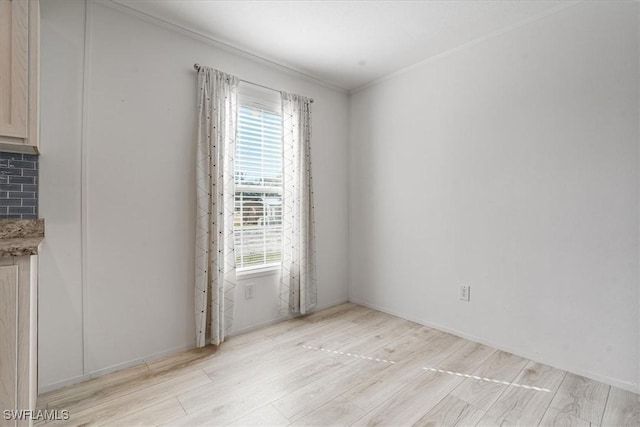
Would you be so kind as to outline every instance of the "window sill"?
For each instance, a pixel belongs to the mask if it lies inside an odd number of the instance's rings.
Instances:
[[[236,275],[239,280],[246,279],[263,276],[275,275],[280,273],[280,268],[281,268],[279,264],[274,264],[276,265],[263,266],[255,268],[251,268],[240,270],[238,270]]]

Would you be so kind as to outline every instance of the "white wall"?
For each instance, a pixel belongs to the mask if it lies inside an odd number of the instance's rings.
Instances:
[[[40,250],[39,263],[39,317],[38,370],[41,385],[81,375],[83,358],[81,251],[81,143],[83,63],[84,53],[84,2],[48,2],[41,2],[41,144],[44,154],[40,156],[39,208],[41,217],[45,219],[46,238]]]
[[[638,328],[639,274],[639,22],[638,3],[585,2],[558,13],[414,66],[350,96],[350,211],[351,299],[567,370],[630,389],[638,389],[639,332]],[[458,301],[458,286],[471,284],[471,302]]]
[[[638,5],[581,4],[544,19],[420,64],[353,95],[349,110],[345,94],[96,3],[86,27],[91,41],[86,76],[83,72],[85,32],[84,1],[42,2],[42,139],[40,209],[48,228],[40,259],[39,366],[41,390],[105,370],[192,345],[193,173],[194,62],[210,65],[252,81],[314,97],[314,127],[320,305],[346,300],[347,260],[351,256],[351,299],[572,371],[628,388],[638,387],[639,295]],[[277,275],[248,279],[257,285],[257,298],[245,301],[238,286],[235,331],[275,320]],[[466,304],[456,299],[460,282],[472,285],[472,301]],[[346,148],[347,120],[350,114],[350,154]],[[346,189],[348,156],[350,161],[350,198]],[[347,201],[352,215],[347,223]]]
[[[42,3],[42,98],[41,215],[46,221],[46,236],[40,263],[40,389],[45,390],[100,372],[194,345],[193,294],[195,196],[194,191],[194,133],[196,74],[192,67],[195,61],[268,86],[313,97],[314,165],[318,244],[319,305],[326,306],[347,300],[348,257],[347,138],[348,100],[346,94],[320,85],[304,76],[226,51],[203,41],[99,3],[89,5],[87,65],[83,75],[84,45],[84,2],[60,1]],[[243,283],[238,283],[235,332],[277,319],[277,275],[249,278],[256,286],[256,299],[243,299]],[[83,80],[86,87],[83,111]]]

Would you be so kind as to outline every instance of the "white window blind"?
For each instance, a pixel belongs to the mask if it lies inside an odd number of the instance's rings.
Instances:
[[[234,228],[236,249],[236,268],[241,269],[253,268],[279,263],[281,259],[282,223],[282,126],[281,115],[271,110],[241,104],[238,119],[238,129],[235,164],[235,181],[236,187]]]

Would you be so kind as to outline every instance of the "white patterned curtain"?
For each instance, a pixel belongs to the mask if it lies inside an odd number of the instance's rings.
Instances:
[[[280,294],[280,309],[282,314],[291,313],[305,314],[317,305],[316,253],[315,248],[315,230],[311,165],[311,131],[310,100],[302,96],[281,92],[282,104],[283,136],[283,236]]]
[[[237,91],[239,80],[235,77],[208,67],[201,67],[198,72],[198,98],[199,102],[197,138],[196,181],[197,203],[196,232],[195,295],[197,347],[201,347],[210,343],[217,345],[224,341],[225,336],[231,326],[233,317],[235,283],[236,279],[233,228],[234,204],[234,163],[237,117]]]

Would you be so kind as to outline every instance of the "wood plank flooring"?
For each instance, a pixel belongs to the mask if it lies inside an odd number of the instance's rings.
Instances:
[[[212,346],[185,352],[41,395],[38,400],[38,409],[69,410],[69,420],[40,422],[36,425],[183,426],[218,425],[283,425],[306,426],[310,425],[479,426],[512,425],[539,426],[640,426],[640,396],[383,313],[350,303],[346,303],[300,318],[290,320],[231,338],[218,348]]]

